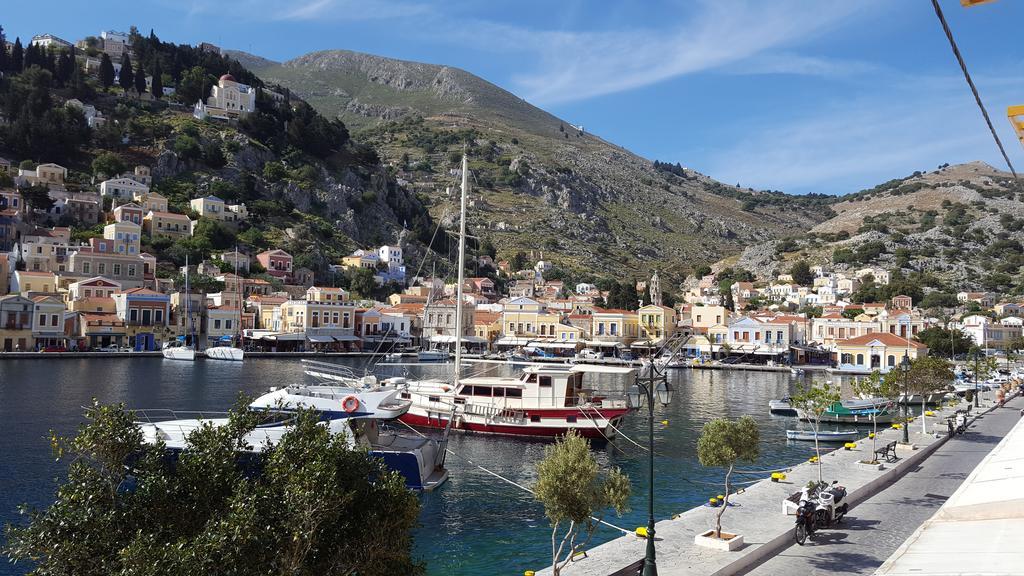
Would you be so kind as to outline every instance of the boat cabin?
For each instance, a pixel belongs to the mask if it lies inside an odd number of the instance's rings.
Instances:
[[[461,379],[455,394],[455,403],[464,404],[467,400],[475,404],[488,404],[509,409],[538,408],[571,408],[603,399],[595,394],[596,389],[584,387],[584,378],[586,372],[612,372],[624,375],[634,373],[633,369],[592,366],[586,365],[556,366],[527,366],[519,377],[471,377]]]

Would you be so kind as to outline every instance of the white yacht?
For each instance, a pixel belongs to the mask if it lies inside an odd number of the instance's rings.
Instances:
[[[241,362],[244,358],[244,352],[242,348],[234,346],[234,341],[230,336],[225,336],[220,344],[216,346],[206,348],[204,352],[205,356],[210,359]],[[236,286],[236,294],[238,305],[238,316],[236,320],[236,338],[240,344],[242,337],[242,302],[240,286],[241,282],[238,276],[238,251],[236,246],[235,251],[235,269],[234,273]]]
[[[192,320],[191,311],[191,300],[189,286],[189,269],[188,256],[186,255],[184,276],[185,286],[186,313],[185,326],[186,330],[189,330],[190,334],[186,336],[179,336],[174,340],[164,343],[162,350],[162,354],[165,359],[176,360],[191,361],[195,361],[195,328]]]
[[[397,389],[380,387],[369,389],[344,386],[292,385],[278,389],[274,389],[253,401],[248,409],[266,414],[266,420],[245,437],[250,453],[260,453],[279,441],[291,428],[296,408],[315,409],[321,416],[321,423],[335,433],[344,432],[351,446],[366,449],[375,457],[381,458],[387,467],[405,476],[407,486],[413,489],[428,491],[435,489],[446,481],[448,473],[444,466],[445,444],[425,437],[401,434],[381,427],[382,422],[396,419],[409,409],[411,402],[397,398]],[[201,426],[209,424],[216,426],[228,423],[226,415],[211,415],[200,413],[178,413],[170,411],[138,410],[135,414],[141,419],[137,422],[147,443],[162,441],[170,451],[186,449],[188,434]]]
[[[207,348],[204,352],[205,356],[210,359],[230,361],[236,361],[241,362],[244,358],[244,351],[240,348],[229,345],[224,346],[216,346]]]
[[[434,349],[421,350],[417,352],[417,360],[420,362],[446,362],[449,358],[449,352],[445,350],[433,348]]]

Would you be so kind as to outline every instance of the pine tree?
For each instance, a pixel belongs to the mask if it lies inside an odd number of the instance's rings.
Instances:
[[[10,68],[13,72],[18,73],[22,72],[23,66],[24,51],[19,37],[17,37],[12,48]]]
[[[155,61],[152,68],[152,75],[151,92],[154,98],[161,99],[163,95],[162,74],[161,68],[158,61]]]
[[[119,77],[119,84],[126,93],[134,86],[134,79],[130,57],[127,53],[124,53],[121,60],[121,67]]]
[[[55,72],[55,77],[58,87],[65,87],[71,79],[75,65],[75,57],[72,51],[62,51],[57,62]]]
[[[146,91],[146,84],[145,79],[146,75],[141,61],[139,61],[134,74],[134,84],[137,95],[140,96]]]
[[[111,61],[109,57],[106,53],[103,53],[99,69],[99,80],[105,91],[113,85],[115,78],[114,69]]]
[[[24,48],[22,56],[22,69],[28,69],[34,65],[38,65],[37,47],[31,43],[26,47]]]
[[[0,72],[5,72],[9,69],[10,61],[7,49],[2,30],[2,26],[0,26]]]

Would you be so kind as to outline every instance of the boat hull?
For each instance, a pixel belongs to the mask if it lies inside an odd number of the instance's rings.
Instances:
[[[218,346],[206,349],[204,353],[207,358],[226,361],[236,361],[241,362],[244,358],[244,350],[234,347]]]
[[[190,348],[180,347],[172,347],[162,349],[162,354],[165,359],[187,361],[195,361],[195,350]]]
[[[614,430],[609,426],[584,426],[572,427],[545,425],[541,423],[518,424],[474,422],[470,420],[457,418],[451,429],[466,432],[488,434],[550,438],[561,436],[565,434],[570,430],[574,430],[582,436],[591,439],[610,439],[614,434]],[[403,422],[412,426],[424,428],[444,429],[447,425],[449,419],[445,417],[433,417],[421,414],[416,414],[411,411],[398,418]],[[622,410],[612,414],[605,415],[602,419],[608,419],[611,425],[617,425],[627,410]],[[584,422],[587,418],[577,411],[572,413],[578,415]]]
[[[417,360],[420,362],[444,362],[449,359],[449,355],[447,352],[439,351],[421,351],[417,353]]]
[[[847,442],[856,440],[860,437],[860,433],[856,431],[842,432],[835,432],[819,431],[816,438],[820,442]],[[791,440],[810,441],[815,441],[815,434],[813,431],[795,430],[787,430],[787,439]]]

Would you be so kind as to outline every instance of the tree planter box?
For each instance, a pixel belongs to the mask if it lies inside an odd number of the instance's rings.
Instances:
[[[696,545],[724,551],[734,551],[740,549],[743,545],[743,536],[739,534],[733,534],[722,531],[720,539],[715,536],[716,531],[712,529],[695,536],[694,541]]]
[[[854,466],[858,468],[873,470],[882,470],[884,467],[883,463],[877,461],[873,463],[858,460],[854,462]]]

